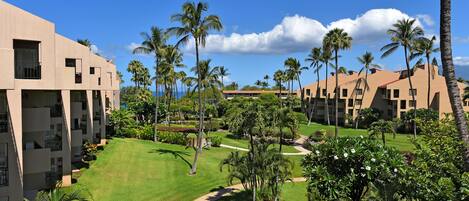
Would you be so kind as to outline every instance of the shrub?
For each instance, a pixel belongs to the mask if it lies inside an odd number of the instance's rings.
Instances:
[[[154,126],[151,124],[146,124],[142,126],[140,126],[140,132],[138,134],[138,138],[140,139],[149,140],[153,140],[154,138]]]
[[[221,126],[220,127],[220,123],[219,120],[208,120],[210,121],[205,121],[204,123],[204,127],[205,131],[213,131],[211,132],[219,130]],[[195,127],[198,129],[199,127],[198,123]]]
[[[359,119],[359,127],[364,128],[368,128],[371,124],[372,123],[380,119],[381,115],[381,113],[378,109],[372,108],[365,108],[360,111]]]
[[[421,108],[416,110],[416,118],[418,121],[427,122],[435,121],[439,119],[439,115],[437,111],[430,109]],[[408,132],[412,130],[412,122],[415,121],[414,116],[414,109],[412,109],[408,111],[404,113],[405,114],[401,116],[402,123],[404,123],[405,128],[403,129]],[[419,125],[417,125],[417,132],[419,132],[420,134],[421,129]]]
[[[222,142],[222,137],[220,136],[213,136],[209,137],[209,139],[210,141],[212,146],[216,147],[220,147],[220,146]]]
[[[113,110],[110,115],[109,119],[109,123],[112,128],[114,129],[114,133],[118,136],[126,136],[127,133],[126,133],[128,129],[136,125],[135,116],[135,114],[130,110],[125,109],[122,109],[118,110]]]
[[[96,153],[98,152],[96,144],[89,143],[88,141],[85,141],[82,146],[82,151],[83,159],[86,161],[94,160],[96,157]]]
[[[293,113],[295,117],[295,119],[296,119],[298,123],[303,124],[304,124],[308,123],[308,119],[304,113],[299,112],[295,112]]]
[[[184,146],[188,144],[188,139],[183,133],[173,132],[161,131],[163,132],[158,132],[158,137],[160,142],[173,144],[184,145]]]
[[[405,165],[403,156],[397,150],[393,148],[384,147],[374,140],[366,138],[354,137],[343,137],[341,138],[331,138],[326,140],[325,143],[313,146],[311,154],[307,155],[302,162],[303,170],[305,176],[308,180],[308,197],[313,200],[313,195],[319,196],[323,200],[362,200],[367,188],[368,190],[371,184],[388,195],[393,195]]]

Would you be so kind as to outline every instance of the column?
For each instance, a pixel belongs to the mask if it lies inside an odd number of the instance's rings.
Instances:
[[[9,162],[9,189],[11,190],[9,193],[9,200],[23,200],[23,166],[22,127],[22,92],[19,88],[15,90],[7,90],[6,93],[7,97],[8,107],[10,118],[10,130],[9,134],[11,135],[12,142],[7,145],[11,147],[12,145],[13,149],[9,148],[9,151],[14,149],[14,153],[10,154],[9,152],[9,156],[13,156],[15,163],[11,164]]]
[[[101,107],[100,106],[101,114],[101,122],[100,126],[101,136],[101,140],[100,144],[103,145],[107,144],[106,143],[106,115],[105,94],[106,94],[105,91],[100,91],[100,95]]]
[[[94,130],[93,115],[93,91],[91,90],[86,90],[86,94],[87,110],[87,132],[86,139],[89,141],[87,142],[93,143]]]
[[[71,176],[72,172],[71,167],[71,115],[70,92],[70,90],[61,90],[61,95],[63,110],[63,118],[64,124],[65,130],[64,128],[65,133],[62,133],[62,151],[63,167],[62,186],[71,186]]]

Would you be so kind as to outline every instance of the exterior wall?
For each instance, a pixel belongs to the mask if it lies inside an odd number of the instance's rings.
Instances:
[[[0,99],[5,98],[7,107],[0,109],[0,115],[7,108],[8,124],[8,132],[0,133],[0,143],[6,143],[8,148],[8,186],[0,186],[0,200],[23,200],[23,196],[29,192],[39,190],[49,185],[46,180],[49,171],[58,170],[61,174],[61,178],[64,186],[71,185],[71,160],[78,160],[83,140],[93,141],[93,130],[97,129],[104,140],[106,131],[105,126],[107,112],[119,108],[119,82],[115,65],[103,58],[94,54],[86,47],[56,33],[54,24],[0,0],[0,23],[2,27],[0,31],[0,83]],[[38,41],[39,46],[40,79],[15,79],[15,57],[14,40]],[[45,147],[46,132],[53,132],[51,125],[62,125],[62,150],[54,151]],[[45,95],[52,92],[58,94],[58,99],[62,114],[60,117],[52,117],[50,108],[43,106],[50,97]],[[93,125],[93,113],[95,104],[92,98],[92,91],[99,92],[99,106],[101,124]],[[85,117],[87,135],[83,135],[82,130],[72,129],[72,124],[75,118],[83,119]],[[84,95],[80,104],[72,99],[72,93],[79,91]],[[65,59],[76,59],[76,67],[66,67]],[[32,99],[24,99],[24,93],[34,94]],[[81,83],[76,83],[76,74],[81,74]],[[90,67],[95,67],[95,74],[90,74]],[[36,149],[26,149],[26,146],[38,147]],[[86,110],[81,110],[81,104],[86,106]],[[24,142],[39,142],[32,145]],[[107,102],[108,108],[103,107]]]
[[[280,96],[280,98],[285,99],[290,95],[294,96],[298,93],[294,92],[295,93],[288,92],[288,90],[282,90],[282,93],[280,93],[280,91],[257,90],[245,90],[247,91],[239,90],[225,90],[221,93],[223,93],[223,97],[228,100],[230,100],[237,96],[242,97],[252,98],[254,99],[258,98],[261,94],[274,94],[277,96],[281,95]]]

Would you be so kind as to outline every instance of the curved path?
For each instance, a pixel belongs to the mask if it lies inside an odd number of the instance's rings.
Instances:
[[[243,189],[243,188],[242,184],[237,184],[209,193],[198,198],[193,201],[214,201],[218,200],[223,197],[226,196],[230,195],[231,193],[239,191]],[[300,177],[296,178],[292,178],[292,181],[290,182],[305,182],[306,180],[307,179],[303,177]],[[286,181],[289,182],[291,181]]]
[[[296,153],[283,153],[281,154],[290,156],[295,155],[306,155],[312,152],[304,148],[303,147],[302,145],[306,142],[307,138],[306,136],[302,135],[296,141],[295,139],[294,148],[300,152]],[[241,151],[245,151],[245,152],[249,151],[248,149],[244,148],[221,144],[220,147],[222,147],[236,150]]]

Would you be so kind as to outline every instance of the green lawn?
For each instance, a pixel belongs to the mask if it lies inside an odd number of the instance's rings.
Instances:
[[[283,190],[281,196],[281,200],[284,201],[306,201],[307,199],[306,190],[307,186],[307,182],[300,182],[296,183],[285,183],[283,187]],[[235,193],[229,196],[224,197],[219,201],[239,201],[252,200],[251,197],[253,195],[244,191],[242,192]]]
[[[386,134],[386,145],[393,146],[397,148],[401,151],[410,151],[414,150],[414,147],[410,140],[413,136],[409,134],[396,134],[396,138],[394,140],[392,134]],[[300,134],[308,136],[321,129],[327,130],[331,133],[334,133],[334,126],[329,126],[316,123],[311,123],[310,127],[309,125],[301,124],[299,130]],[[368,134],[367,130],[363,129],[343,128],[339,128],[339,136],[347,136],[358,137],[363,136],[367,138]]]
[[[219,162],[228,155],[232,150],[221,148],[213,148],[203,151],[198,164],[198,174],[195,176],[188,175],[194,152],[192,149],[187,149],[183,146],[166,144],[133,139],[123,139],[115,138],[109,142],[104,151],[99,154],[97,160],[93,163],[89,169],[83,169],[73,188],[79,188],[89,192],[95,200],[105,201],[112,200],[192,200],[211,191],[213,189],[223,186],[227,186],[226,173],[226,169],[223,173],[219,171]],[[289,156],[295,164],[293,172],[295,177],[301,177],[301,168],[300,163],[302,156]]]
[[[223,137],[222,138],[222,144],[224,144],[228,145],[247,149],[249,146],[249,141],[246,139],[238,139],[231,137],[229,132],[222,131],[218,131],[216,132],[210,132],[209,135],[215,136],[214,135]],[[282,145],[282,152],[289,153],[296,153],[300,151],[296,150],[293,146],[288,145],[284,145],[283,147]],[[274,146],[278,146],[277,144]]]

